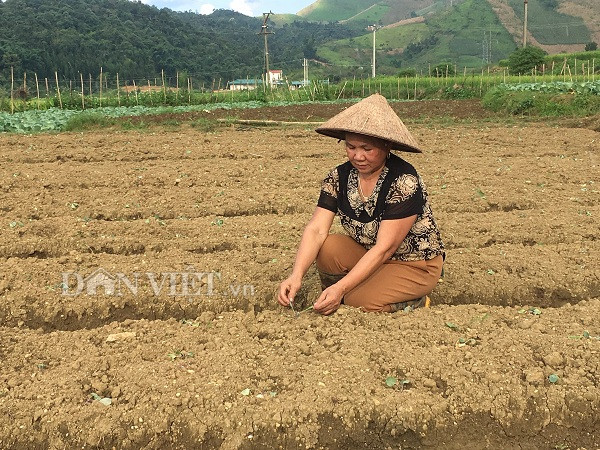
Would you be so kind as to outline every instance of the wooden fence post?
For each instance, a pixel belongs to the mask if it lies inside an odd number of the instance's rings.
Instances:
[[[117,71],[116,76],[117,90],[118,104],[120,106],[121,106],[120,95],[120,90],[119,75]]]
[[[57,92],[58,97],[59,101],[60,108],[63,109],[62,101],[61,96],[57,71],[55,71],[55,77]]]
[[[191,104],[191,84],[189,76],[187,79],[188,101],[188,104]]]
[[[166,105],[166,90],[164,73],[164,69],[161,69],[162,86],[163,92],[164,102]]]
[[[82,102],[82,110],[85,110],[85,97],[84,86],[83,75],[80,71],[81,92]]]
[[[37,109],[41,108],[40,107],[40,99],[39,86],[39,82],[38,77],[36,72],[35,75],[36,86],[37,104]]]
[[[11,91],[10,98],[11,110],[11,114],[15,113],[14,112],[14,68],[15,67],[11,66]]]
[[[100,71],[99,80],[100,84],[99,91],[99,105],[101,108],[102,104],[102,93],[103,83],[102,85],[103,77],[103,69],[101,66]]]
[[[136,103],[136,105],[139,105],[139,103],[137,89],[135,81],[135,79],[132,81],[133,85],[134,92]]]

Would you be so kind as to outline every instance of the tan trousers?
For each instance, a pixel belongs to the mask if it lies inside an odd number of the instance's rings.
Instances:
[[[344,295],[344,304],[370,311],[388,312],[392,310],[391,304],[407,301],[414,300],[430,293],[436,285],[441,274],[444,259],[440,255],[430,260],[422,260],[409,262],[388,260],[367,279]],[[318,254],[316,262],[319,271],[333,277],[339,279],[353,268],[367,250],[347,235],[330,234],[326,239]]]

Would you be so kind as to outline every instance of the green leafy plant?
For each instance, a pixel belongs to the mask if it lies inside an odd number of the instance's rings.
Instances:
[[[410,381],[406,379],[399,380],[399,379],[393,376],[389,376],[385,379],[385,383],[387,387],[392,388],[397,388],[404,389],[409,383],[410,385]]]
[[[181,350],[180,350],[169,353],[167,356],[173,361],[177,359],[184,359],[194,357],[194,353]]]

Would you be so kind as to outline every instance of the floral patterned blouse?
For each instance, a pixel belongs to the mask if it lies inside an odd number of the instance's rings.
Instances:
[[[393,260],[407,261],[428,260],[445,253],[439,230],[432,214],[425,185],[413,166],[396,155],[391,153],[370,197],[364,203],[359,192],[358,179],[358,172],[349,161],[333,169],[323,181],[317,206],[324,208],[339,214],[342,226],[351,237],[368,250],[374,246],[381,221],[402,218],[417,215],[416,221],[405,238],[391,258]]]

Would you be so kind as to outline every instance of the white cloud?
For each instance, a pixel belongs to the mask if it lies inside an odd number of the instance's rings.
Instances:
[[[254,14],[248,0],[232,0],[229,5],[230,8],[240,13],[244,14],[248,16],[254,16]]]
[[[215,9],[215,6],[211,4],[203,4],[200,6],[199,13],[201,14],[208,15],[212,13]]]

